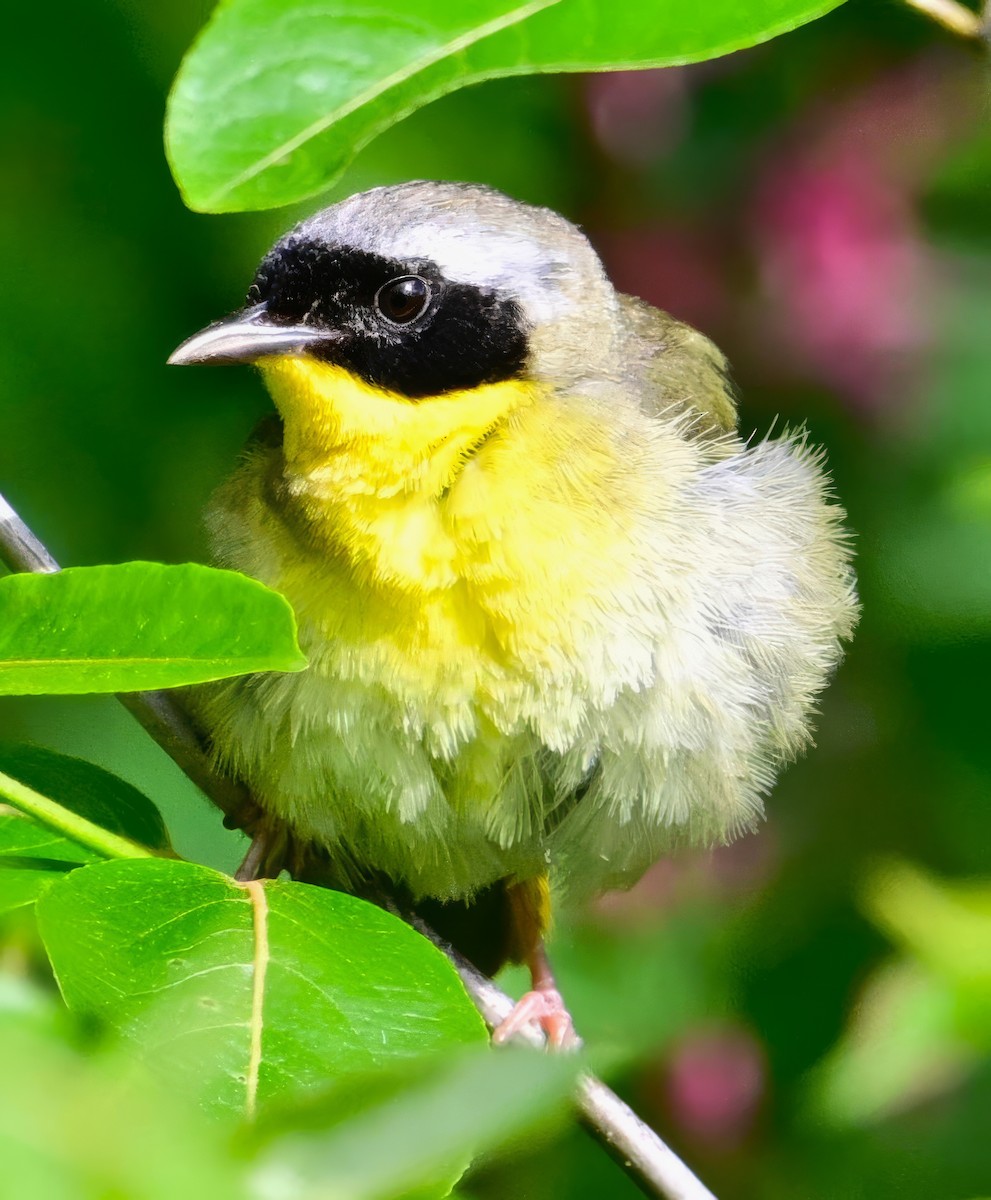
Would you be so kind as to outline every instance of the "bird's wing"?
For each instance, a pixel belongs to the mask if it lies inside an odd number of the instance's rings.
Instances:
[[[627,332],[625,356],[642,408],[651,416],[678,409],[695,410],[715,434],[735,430],[737,423],[736,403],[725,357],[716,346],[700,332],[637,298],[623,295],[619,297],[622,316]]]

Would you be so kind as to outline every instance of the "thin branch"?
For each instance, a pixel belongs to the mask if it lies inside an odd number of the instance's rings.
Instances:
[[[664,1200],[717,1200],[680,1159],[618,1096],[592,1075],[581,1076],[575,1101],[585,1127],[646,1195]],[[258,808],[247,790],[215,774],[194,727],[174,697],[165,692],[144,692],[117,696],[151,736],[226,815],[235,818]],[[57,562],[6,501],[0,495],[0,558],[14,571],[57,572]],[[406,918],[446,954],[460,975],[466,991],[491,1029],[500,1023],[513,1008],[513,1001],[417,917]],[[542,1036],[536,1031],[517,1038],[542,1047]],[[0,787],[6,787],[9,781],[0,776]]]
[[[579,1080],[576,1099],[583,1125],[646,1195],[662,1196],[667,1200],[717,1200],[714,1195],[666,1143],[635,1112],[598,1078],[585,1073]]]
[[[904,0],[907,4],[930,18],[951,32],[970,39],[980,39],[987,36],[988,30],[987,14],[983,17],[955,0]]]
[[[0,493],[0,555],[12,571],[44,573],[53,573],[60,569],[58,563]]]

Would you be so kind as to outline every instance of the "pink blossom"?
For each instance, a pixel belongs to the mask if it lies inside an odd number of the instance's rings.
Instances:
[[[727,1152],[738,1148],[753,1131],[767,1090],[767,1064],[762,1046],[751,1033],[740,1027],[699,1027],[685,1035],[669,1055],[661,1076],[661,1094],[664,1106],[685,1135],[716,1150]]]
[[[929,251],[919,238],[909,195],[877,169],[877,164],[848,152],[825,160],[788,156],[771,164],[758,191],[756,240],[764,303],[762,318],[766,337],[825,382],[862,403],[881,396],[905,376],[928,340],[927,285],[933,271]]]
[[[684,68],[671,67],[659,70],[613,72],[590,75],[586,81],[586,100],[593,136],[604,151],[618,162],[635,167],[644,166],[675,147],[685,132],[687,116],[687,74]]]
[[[931,339],[932,295],[938,281],[939,259],[921,235],[917,214],[918,190],[974,111],[973,80],[939,55],[930,55],[890,73],[829,108],[805,114],[769,156],[755,188],[750,222],[759,266],[760,290],[753,327],[772,359],[787,371],[809,374],[865,406],[896,395],[913,382]]]

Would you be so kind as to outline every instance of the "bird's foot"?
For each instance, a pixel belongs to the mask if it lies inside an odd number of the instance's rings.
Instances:
[[[263,819],[252,831],[252,840],[244,859],[233,877],[241,883],[265,878],[276,879],[288,861],[290,840],[288,830],[284,827]]]
[[[512,1010],[493,1032],[492,1041],[496,1044],[502,1044],[510,1040],[532,1022],[546,1035],[548,1047],[557,1050],[569,1050],[578,1048],[580,1044],[572,1019],[558,990],[552,987],[543,987],[529,991],[517,1002]]]

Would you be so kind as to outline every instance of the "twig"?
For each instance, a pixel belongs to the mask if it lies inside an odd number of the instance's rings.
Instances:
[[[585,1073],[579,1080],[576,1098],[583,1125],[646,1195],[662,1196],[667,1200],[717,1200],[714,1195],[652,1128],[640,1119],[635,1112],[598,1078]]]
[[[51,573],[59,570],[59,564],[8,503],[0,493],[0,555],[12,571]]]
[[[584,1126],[646,1195],[666,1200],[717,1200],[680,1159],[619,1097],[595,1077],[584,1073],[579,1080],[576,1101]],[[249,791],[215,774],[193,725],[173,696],[163,692],[119,694],[118,699],[134,714],[149,734],[228,817],[249,811],[255,807]],[[54,572],[60,569],[58,563],[0,494],[0,558],[14,571]],[[513,1001],[419,918],[406,918],[445,953],[459,973],[466,991],[491,1029],[511,1012]],[[519,1035],[537,1046],[543,1045],[540,1033]]]
[[[987,14],[983,17],[955,0],[904,0],[908,5],[916,9],[955,34],[972,39],[979,39],[988,36],[988,25]]]

